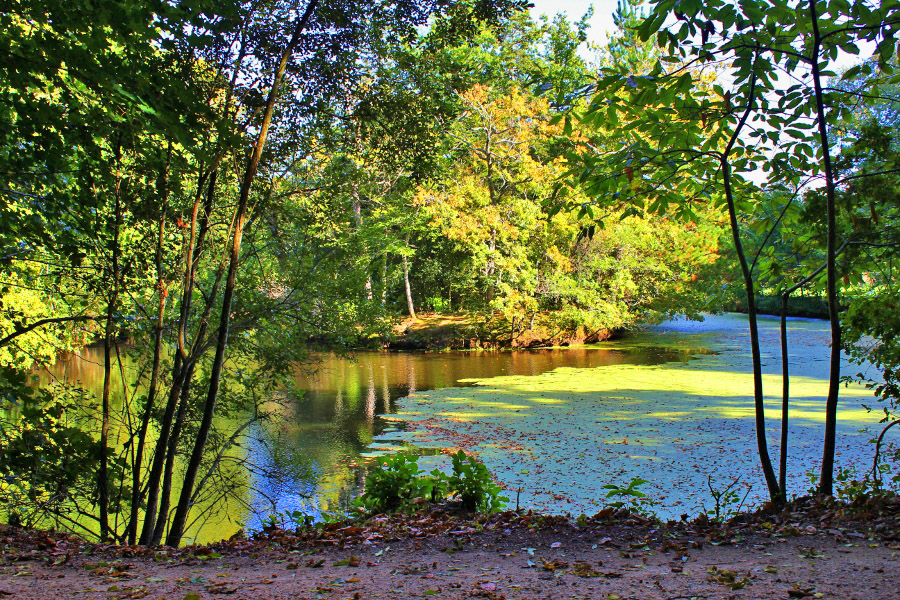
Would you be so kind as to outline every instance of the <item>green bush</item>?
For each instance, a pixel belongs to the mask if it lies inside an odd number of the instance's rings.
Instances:
[[[621,500],[617,500],[607,503],[609,507],[618,508],[625,508],[633,513],[648,517],[654,516],[653,507],[656,503],[638,488],[644,484],[649,482],[638,477],[634,477],[625,488],[614,484],[608,484],[601,487],[608,490],[606,498],[621,498]]]
[[[440,297],[430,297],[425,299],[425,304],[434,312],[438,314],[447,314],[453,311],[452,310],[449,301]]]
[[[422,474],[417,464],[418,456],[400,453],[386,459],[382,466],[367,475],[364,492],[357,500],[357,505],[373,513],[392,512],[410,508],[418,499],[432,496],[435,492],[437,482],[432,477]]]
[[[464,510],[491,513],[501,511],[508,499],[500,495],[501,489],[491,478],[489,470],[480,462],[459,450],[452,458],[452,474],[448,476],[436,469],[427,474],[422,472],[417,465],[418,456],[402,453],[388,457],[382,465],[366,476],[365,490],[355,503],[370,513],[379,513],[412,510],[417,505],[427,502],[435,503],[448,499],[459,498]]]
[[[501,488],[493,481],[487,468],[473,457],[468,457],[461,450],[452,456],[452,475],[447,479],[451,495],[458,494],[465,510],[487,513],[500,512],[509,498],[500,496]]]

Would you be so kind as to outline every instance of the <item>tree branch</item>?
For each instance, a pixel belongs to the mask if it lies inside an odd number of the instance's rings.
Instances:
[[[14,324],[16,331],[0,339],[0,348],[12,340],[33,330],[44,325],[56,323],[75,322],[98,320],[105,318],[104,316],[90,315],[78,315],[67,317],[44,318],[24,327],[18,324]]]

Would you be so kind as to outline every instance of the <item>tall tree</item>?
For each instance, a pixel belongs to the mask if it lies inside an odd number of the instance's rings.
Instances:
[[[857,43],[875,41],[878,55],[885,61],[894,53],[894,33],[900,23],[895,3],[800,2],[757,0],[745,3],[659,1],[637,29],[641,40],[655,39],[668,53],[651,71],[640,75],[621,68],[609,71],[598,82],[597,95],[583,118],[612,129],[625,122],[633,133],[611,160],[588,152],[584,157],[582,177],[591,181],[596,195],[625,189],[639,203],[647,202],[652,211],[690,214],[693,202],[720,197],[728,204],[736,246],[740,245],[738,209],[753,210],[740,197],[751,197],[747,176],[759,168],[769,173],[769,183],[795,185],[809,176],[822,177],[826,197],[825,210],[827,292],[832,334],[831,364],[819,492],[831,494],[840,369],[841,333],[837,295],[835,177],[831,163],[833,141],[828,128],[848,110],[848,95],[823,88],[824,70],[840,51],[858,53]],[[753,264],[744,258],[741,262],[751,317],[758,447],[771,499],[783,498],[766,450],[761,382],[752,301],[754,290]],[[707,85],[714,66],[728,64],[727,85]],[[779,73],[787,73],[792,81],[780,83]],[[855,95],[852,100],[865,100],[864,95]]]

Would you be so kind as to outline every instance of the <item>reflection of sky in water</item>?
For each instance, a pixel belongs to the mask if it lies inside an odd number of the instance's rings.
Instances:
[[[315,497],[317,482],[321,475],[321,468],[314,464],[308,466],[304,473],[297,477],[285,476],[278,459],[270,449],[270,445],[265,439],[266,434],[261,426],[255,426],[246,444],[249,455],[254,457],[255,467],[250,476],[250,512],[244,524],[251,530],[261,529],[264,520],[271,515],[296,511],[312,515],[316,515]]]

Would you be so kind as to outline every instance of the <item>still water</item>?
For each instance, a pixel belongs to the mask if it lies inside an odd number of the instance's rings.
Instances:
[[[296,391],[281,399],[273,422],[256,428],[239,452],[246,467],[244,500],[222,504],[201,530],[190,532],[195,541],[210,541],[230,536],[240,528],[259,529],[268,517],[298,511],[318,520],[324,513],[346,511],[378,456],[404,448],[414,448],[428,465],[441,463],[440,448],[463,446],[456,434],[473,433],[471,450],[477,452],[513,496],[520,490],[522,505],[552,512],[594,513],[600,504],[602,483],[626,483],[634,475],[657,481],[660,495],[671,504],[662,514],[700,507],[689,498],[706,485],[704,460],[715,471],[725,454],[744,456],[743,463],[727,467],[750,482],[756,476],[752,440],[752,402],[745,375],[749,372],[745,317],[731,315],[710,318],[704,323],[675,321],[643,330],[624,339],[586,347],[488,352],[357,352],[351,356],[317,355],[315,365],[296,368]],[[817,399],[827,359],[827,324],[813,320],[791,321],[792,354],[798,368],[797,454],[810,454],[792,475],[813,462],[819,429]],[[90,349],[53,367],[54,376],[81,381],[87,388],[98,388],[102,379],[102,352]],[[852,433],[872,424],[857,409],[842,425],[839,460],[863,461],[865,441]],[[769,375],[780,373],[776,320],[763,320],[764,358]],[[694,477],[677,476],[692,487],[680,492],[665,479],[674,463],[689,464]],[[441,419],[439,432],[415,425],[423,419]],[[856,389],[844,404],[857,408],[862,394]],[[499,432],[516,442],[505,445],[492,438]],[[776,397],[770,396],[769,418],[777,416]],[[773,442],[778,436],[777,421],[768,435]],[[781,387],[766,381],[772,395]],[[600,462],[577,458],[595,455]]]
[[[366,470],[377,456],[406,448],[422,454],[436,453],[439,446],[409,448],[400,440],[405,425],[394,418],[399,400],[426,391],[470,386],[473,380],[507,376],[534,376],[562,367],[590,369],[619,364],[648,365],[687,359],[690,354],[679,347],[664,348],[651,346],[619,348],[608,346],[486,352],[357,352],[350,357],[320,356],[314,373],[308,374],[299,368],[296,377],[301,393],[289,400],[290,412],[284,415],[279,433],[279,446],[289,448],[309,461],[309,473],[303,482],[256,479],[252,485],[261,492],[256,499],[251,527],[258,526],[259,516],[276,511],[299,511],[317,518],[324,512],[345,510],[361,490]]]

